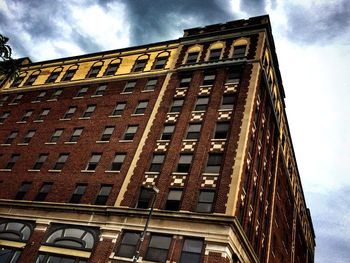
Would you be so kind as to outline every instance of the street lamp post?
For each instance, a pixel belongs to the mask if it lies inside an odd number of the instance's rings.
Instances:
[[[147,231],[149,223],[151,219],[153,211],[156,198],[157,194],[159,193],[159,189],[155,186],[150,187],[148,188],[153,191],[152,199],[151,204],[150,210],[145,224],[143,232],[142,232],[137,244],[135,254],[133,258],[133,262],[135,263],[138,261],[140,254],[140,250],[142,246],[143,241]]]

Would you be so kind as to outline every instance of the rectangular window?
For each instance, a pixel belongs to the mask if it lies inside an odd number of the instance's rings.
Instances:
[[[230,69],[230,71],[229,71],[227,76],[226,83],[238,83],[240,79],[241,75],[241,71],[238,69]]]
[[[140,101],[137,106],[135,110],[134,114],[144,114],[146,110],[148,103],[148,101]]]
[[[171,243],[171,237],[158,235],[152,235],[151,238],[147,252],[145,256],[146,261],[147,260],[159,262],[166,262],[169,248]]]
[[[96,107],[96,105],[88,105],[86,110],[85,111],[82,116],[84,118],[90,118],[94,111]]]
[[[111,165],[111,171],[120,171],[121,169],[126,156],[126,154],[124,153],[116,153]]]
[[[186,139],[193,139],[198,140],[200,136],[201,124],[190,124],[188,127],[186,137]]]
[[[138,72],[143,71],[146,66],[148,59],[139,59],[141,60],[137,60],[135,63],[133,70],[133,72]]]
[[[109,126],[105,127],[105,128],[101,136],[100,141],[109,141],[112,135],[115,128],[114,126]]]
[[[165,155],[163,154],[153,154],[153,156],[149,169],[150,172],[160,172],[161,168],[165,158]]]
[[[64,89],[56,89],[52,94],[50,99],[53,100],[58,99],[58,97],[62,94],[63,90]]]
[[[126,93],[131,93],[134,89],[136,85],[136,81],[128,81],[125,86],[123,92]]]
[[[91,156],[86,168],[86,170],[91,171],[95,171],[101,158],[102,154],[100,153],[93,153]]]
[[[13,82],[11,86],[14,87],[18,87],[23,81],[25,77],[24,76],[20,76],[16,78],[14,82]]]
[[[112,116],[120,116],[122,115],[124,110],[126,106],[126,103],[124,102],[119,102],[121,103],[117,103],[115,108],[114,109],[112,113]]]
[[[50,142],[57,142],[62,134],[64,130],[65,129],[56,129],[52,135],[50,139]]]
[[[77,108],[76,106],[73,106],[69,107],[66,113],[65,113],[63,118],[66,119],[71,119],[75,112]]]
[[[246,48],[248,46],[244,45],[239,45],[241,46],[234,46],[233,58],[236,59],[240,59],[245,58]]]
[[[34,200],[35,201],[44,201],[46,198],[52,187],[53,183],[43,183],[42,186],[39,191]]]
[[[67,70],[65,74],[62,79],[62,81],[70,81],[73,77],[77,70],[78,69],[70,69],[72,70]]]
[[[148,80],[144,88],[145,91],[150,91],[155,90],[156,85],[158,80],[157,78],[151,78],[153,79],[148,79]]]
[[[229,110],[233,110],[235,102],[235,95],[233,94],[224,94],[222,99],[222,103],[221,104],[220,109]]]
[[[168,56],[164,56],[162,57],[157,57],[157,58],[154,64],[154,69],[163,69],[165,66],[168,59]]]
[[[28,121],[28,120],[32,114],[33,112],[33,110],[27,110],[26,112],[21,119],[21,122],[25,122]]]
[[[81,87],[78,91],[76,95],[76,97],[82,97],[86,95],[89,87],[85,86],[86,87]]]
[[[216,125],[214,136],[214,139],[226,139],[227,137],[230,125],[230,123],[228,122],[218,122]]]
[[[5,169],[12,169],[14,165],[15,165],[18,160],[20,156],[20,154],[12,154],[10,159],[7,164],[6,163]]]
[[[106,76],[116,75],[114,74],[116,73],[118,69],[120,64],[118,63],[110,63],[107,68],[104,74]]]
[[[106,204],[110,193],[112,189],[112,185],[101,185],[101,187],[95,201],[95,205],[104,205]]]
[[[206,73],[204,76],[202,84],[204,86],[209,85],[213,85],[215,81],[216,75],[213,73]]]
[[[0,121],[1,125],[10,115],[10,112],[3,112],[1,116],[0,117]]]
[[[141,188],[140,194],[138,200],[136,208],[145,208],[145,209],[150,207],[151,205],[152,198],[153,198],[155,193],[150,189],[146,188]]]
[[[36,130],[29,130],[25,136],[23,140],[23,143],[29,143],[35,134],[36,132]]]
[[[9,99],[9,95],[4,95],[3,97],[2,95],[0,102],[0,106],[3,106],[5,102]]]
[[[20,187],[15,197],[16,200],[22,200],[28,191],[32,183],[33,182],[23,182]]]
[[[36,80],[39,75],[40,74],[32,74],[27,80],[24,85],[26,86],[33,85],[33,84]]]
[[[69,142],[77,142],[83,131],[83,128],[75,128],[70,138]]]
[[[60,75],[61,71],[57,71],[55,72],[51,72],[51,73],[50,75],[46,81],[46,83],[51,83],[55,82],[59,75]]]
[[[10,144],[14,141],[18,134],[18,131],[12,131],[7,138],[4,143],[6,144]]]
[[[67,153],[62,153],[64,154],[60,154],[58,159],[53,168],[53,170],[62,170],[64,165],[68,158],[69,154]]]
[[[196,63],[198,59],[199,53],[200,52],[190,52],[192,53],[188,53],[187,61],[186,62],[187,64],[192,63]]]
[[[120,244],[117,252],[117,256],[122,257],[133,258],[133,257],[135,254],[140,237],[140,233],[134,232],[125,232],[122,239],[121,244]]]
[[[196,210],[197,212],[210,213],[212,210],[213,203],[214,199],[215,193],[214,191],[205,190],[201,190],[200,192]]]
[[[77,184],[73,193],[69,202],[70,203],[80,203],[80,201],[85,192],[87,185],[85,184]]]
[[[203,241],[198,239],[186,238],[185,237],[183,245],[180,259],[180,263],[200,263],[201,261],[201,255],[203,248]]]
[[[46,95],[46,91],[41,91],[36,98],[34,102],[40,102]]]
[[[220,170],[223,157],[223,154],[219,153],[209,153],[209,154],[205,170],[205,173],[219,173]]]
[[[207,109],[207,108],[209,101],[209,97],[198,97],[194,108],[194,111],[206,111]]]
[[[175,99],[173,102],[169,112],[177,113],[181,111],[184,101],[183,99]]]
[[[100,71],[102,67],[102,65],[98,66],[95,66],[91,67],[91,68],[87,76],[87,78],[92,78],[97,77],[97,76]]]
[[[165,207],[165,210],[178,211],[180,208],[180,206],[182,194],[183,191],[180,189],[171,189],[169,191]]]
[[[212,49],[211,51],[210,49],[209,61],[215,61],[220,59],[222,51],[222,49]]]
[[[137,131],[138,127],[138,125],[129,125],[126,130],[123,137],[124,140],[133,140],[134,137]]]
[[[175,128],[175,125],[165,125],[163,131],[163,132],[160,139],[163,140],[171,140],[171,138]]]
[[[190,85],[192,79],[192,75],[184,75],[180,77],[180,82],[179,87],[182,88],[188,88]]]
[[[16,95],[14,99],[13,99],[11,103],[13,104],[17,104],[20,103],[21,99],[23,98],[23,94],[19,94],[17,95]]]
[[[107,89],[107,85],[100,85],[96,88],[95,95],[99,96],[104,94],[105,90]]]
[[[44,153],[45,154],[39,154],[38,158],[33,166],[33,170],[40,170],[47,159],[48,158],[48,154]]]
[[[43,109],[39,115],[38,114],[37,120],[44,120],[47,115],[49,114],[50,110],[51,109]]]
[[[191,154],[181,154],[177,164],[176,171],[176,172],[187,173],[190,171],[191,164],[193,155]]]

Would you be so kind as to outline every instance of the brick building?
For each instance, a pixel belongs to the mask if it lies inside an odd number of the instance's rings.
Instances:
[[[305,202],[284,107],[284,93],[268,15],[186,30],[182,38],[153,44],[34,63],[27,58],[22,60],[17,79],[1,78],[0,111],[0,262],[131,262],[139,250],[139,262],[314,262],[315,239],[310,214]],[[139,242],[152,206],[154,209],[146,233]]]

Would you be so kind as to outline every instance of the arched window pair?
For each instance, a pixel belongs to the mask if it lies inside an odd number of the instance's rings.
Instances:
[[[159,53],[156,57],[153,64],[152,69],[156,70],[165,68],[170,54],[168,51],[164,51],[164,52]],[[133,67],[132,72],[139,72],[144,71],[145,68],[148,62],[150,56],[149,54],[146,54],[139,56],[135,62],[134,66]]]

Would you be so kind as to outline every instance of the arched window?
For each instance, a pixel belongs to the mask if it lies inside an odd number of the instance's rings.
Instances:
[[[139,72],[144,70],[147,64],[149,57],[149,55],[141,55],[143,56],[139,56],[135,62],[132,72]]]
[[[12,84],[12,87],[16,87],[20,86],[20,85],[23,81],[27,75],[29,73],[25,72],[21,72],[23,73],[19,73],[21,74],[17,77],[16,78]]]
[[[52,83],[56,81],[63,69],[62,67],[58,67],[56,68],[52,71],[50,75],[46,81],[46,83]]]
[[[248,40],[244,38],[242,38],[237,40],[233,42],[232,58],[235,59],[241,59],[245,58],[247,54]]]
[[[202,51],[202,46],[198,45],[196,45],[189,48],[188,49],[184,59],[184,63],[182,64],[188,64],[197,63],[200,57],[200,55]]]
[[[62,81],[69,81],[71,80],[78,69],[79,66],[76,64],[71,66],[66,70],[64,77],[63,75]]]
[[[166,52],[162,52],[158,54],[155,60],[153,65],[153,69],[161,69],[165,68],[167,62],[169,58],[170,54],[169,52],[165,51]]]
[[[206,60],[209,61],[216,61],[222,59],[224,47],[224,43],[222,42],[216,42],[212,44],[211,44],[209,48],[206,56]]]
[[[92,78],[97,77],[97,76],[99,73],[103,65],[103,62],[101,61],[97,61],[99,62],[95,62],[91,67],[87,75],[87,78]]]
[[[104,71],[104,76],[110,76],[115,75],[122,61],[120,58],[119,58],[112,60],[109,64],[105,72]]]
[[[32,73],[28,78],[24,85],[26,86],[33,85],[33,84],[36,80],[39,75],[40,75],[41,71],[39,70],[33,72]]]

